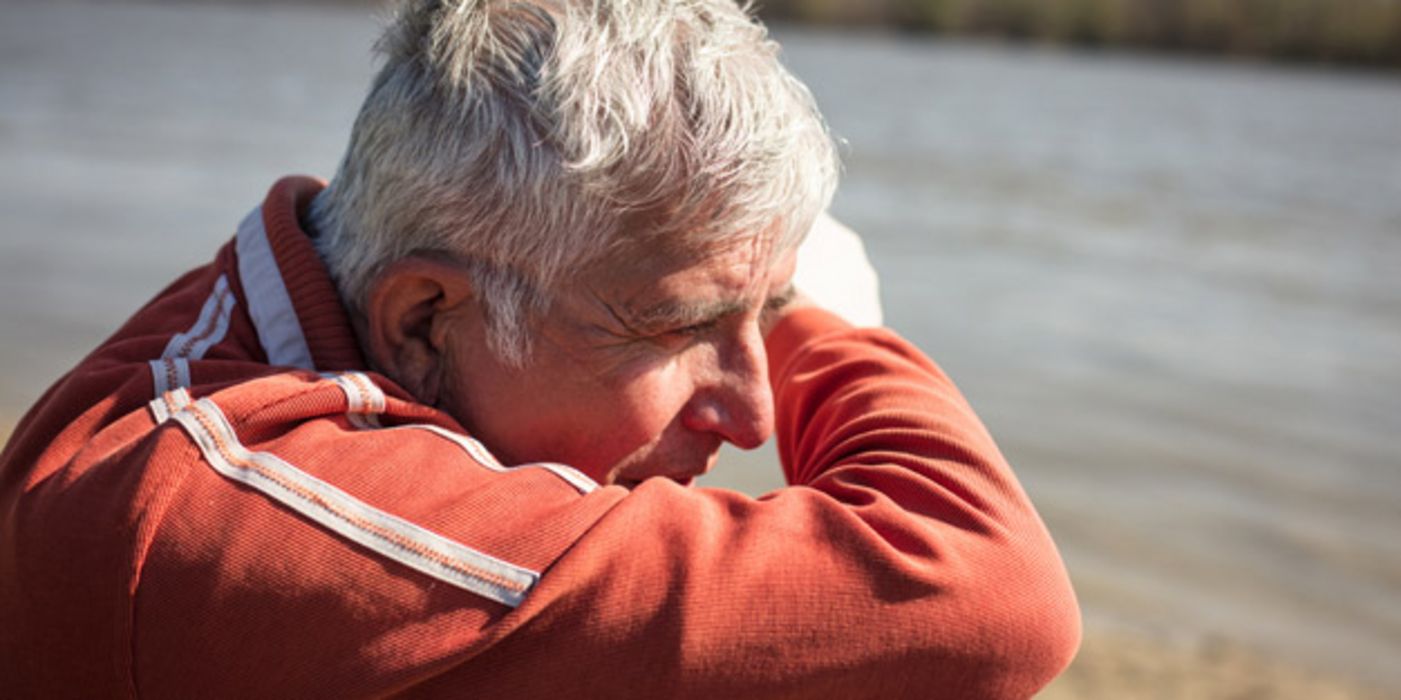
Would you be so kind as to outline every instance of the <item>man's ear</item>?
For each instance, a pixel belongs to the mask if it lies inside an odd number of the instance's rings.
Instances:
[[[373,365],[424,403],[433,406],[441,400],[450,333],[470,333],[465,325],[481,322],[471,278],[462,266],[423,257],[411,257],[394,262],[380,272],[372,283],[366,299],[363,342]]]

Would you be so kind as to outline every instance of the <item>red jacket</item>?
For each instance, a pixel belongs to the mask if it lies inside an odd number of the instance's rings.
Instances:
[[[0,459],[0,684],[5,697],[141,695],[163,697],[344,697],[392,693],[468,697],[817,697],[1019,698],[1031,695],[1067,665],[1078,643],[1079,619],[1073,593],[1050,537],[988,434],[950,381],[919,351],[887,330],[854,328],[816,309],[792,314],[768,338],[780,453],[789,486],[759,499],[652,478],[634,490],[599,486],[565,465],[501,466],[450,417],[422,404],[365,367],[333,285],[296,219],[320,183],[293,177],[278,183],[212,263],[180,277],[52,388],[22,421]]]

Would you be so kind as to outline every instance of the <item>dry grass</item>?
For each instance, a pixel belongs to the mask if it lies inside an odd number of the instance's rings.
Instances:
[[[1089,627],[1078,656],[1067,671],[1037,696],[1037,700],[1077,700],[1083,698],[1112,698],[1130,700],[1379,700],[1395,695],[1355,679],[1279,660],[1232,640],[1218,638],[1173,640],[1141,632],[1099,630]]]

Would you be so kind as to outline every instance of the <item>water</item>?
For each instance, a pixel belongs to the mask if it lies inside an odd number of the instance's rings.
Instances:
[[[798,36],[786,45],[840,132],[852,141],[848,178],[835,210],[868,236],[877,267],[885,273],[888,320],[934,354],[963,386],[1024,478],[1061,543],[1090,614],[1147,621],[1165,628],[1245,639],[1290,655],[1396,684],[1401,676],[1389,662],[1401,653],[1401,458],[1401,198],[1401,86],[1394,81],[1256,67],[876,40],[852,43],[838,37]]]
[[[1401,690],[1401,571],[1401,274],[1401,81],[1375,76],[788,30],[780,33],[790,65],[808,81],[837,133],[848,140],[846,177],[834,211],[864,235],[883,280],[887,320],[944,364],[989,424],[1060,541],[1086,610],[1088,630],[1127,625],[1173,635],[1235,639],[1285,659]],[[11,420],[51,381],[178,272],[207,258],[279,173],[331,174],[368,78],[375,25],[368,9],[6,3],[0,10],[0,345],[8,370],[0,379],[0,422]],[[710,482],[760,492],[778,483],[770,451],[732,455]]]

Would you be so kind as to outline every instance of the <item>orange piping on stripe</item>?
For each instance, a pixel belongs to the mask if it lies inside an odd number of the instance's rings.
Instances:
[[[231,288],[225,286],[216,299],[215,313],[210,316],[208,325],[196,336],[188,338],[175,355],[177,357],[187,357],[195,345],[211,336],[219,325],[218,320],[226,313],[225,302],[232,294]]]
[[[362,412],[367,414],[378,413],[374,404],[373,397],[373,393],[364,386],[364,380],[363,376],[357,373],[348,373],[344,375],[355,388],[361,400]]]
[[[166,377],[166,387],[175,387],[179,385],[179,379],[174,359],[170,358],[162,358]]]

